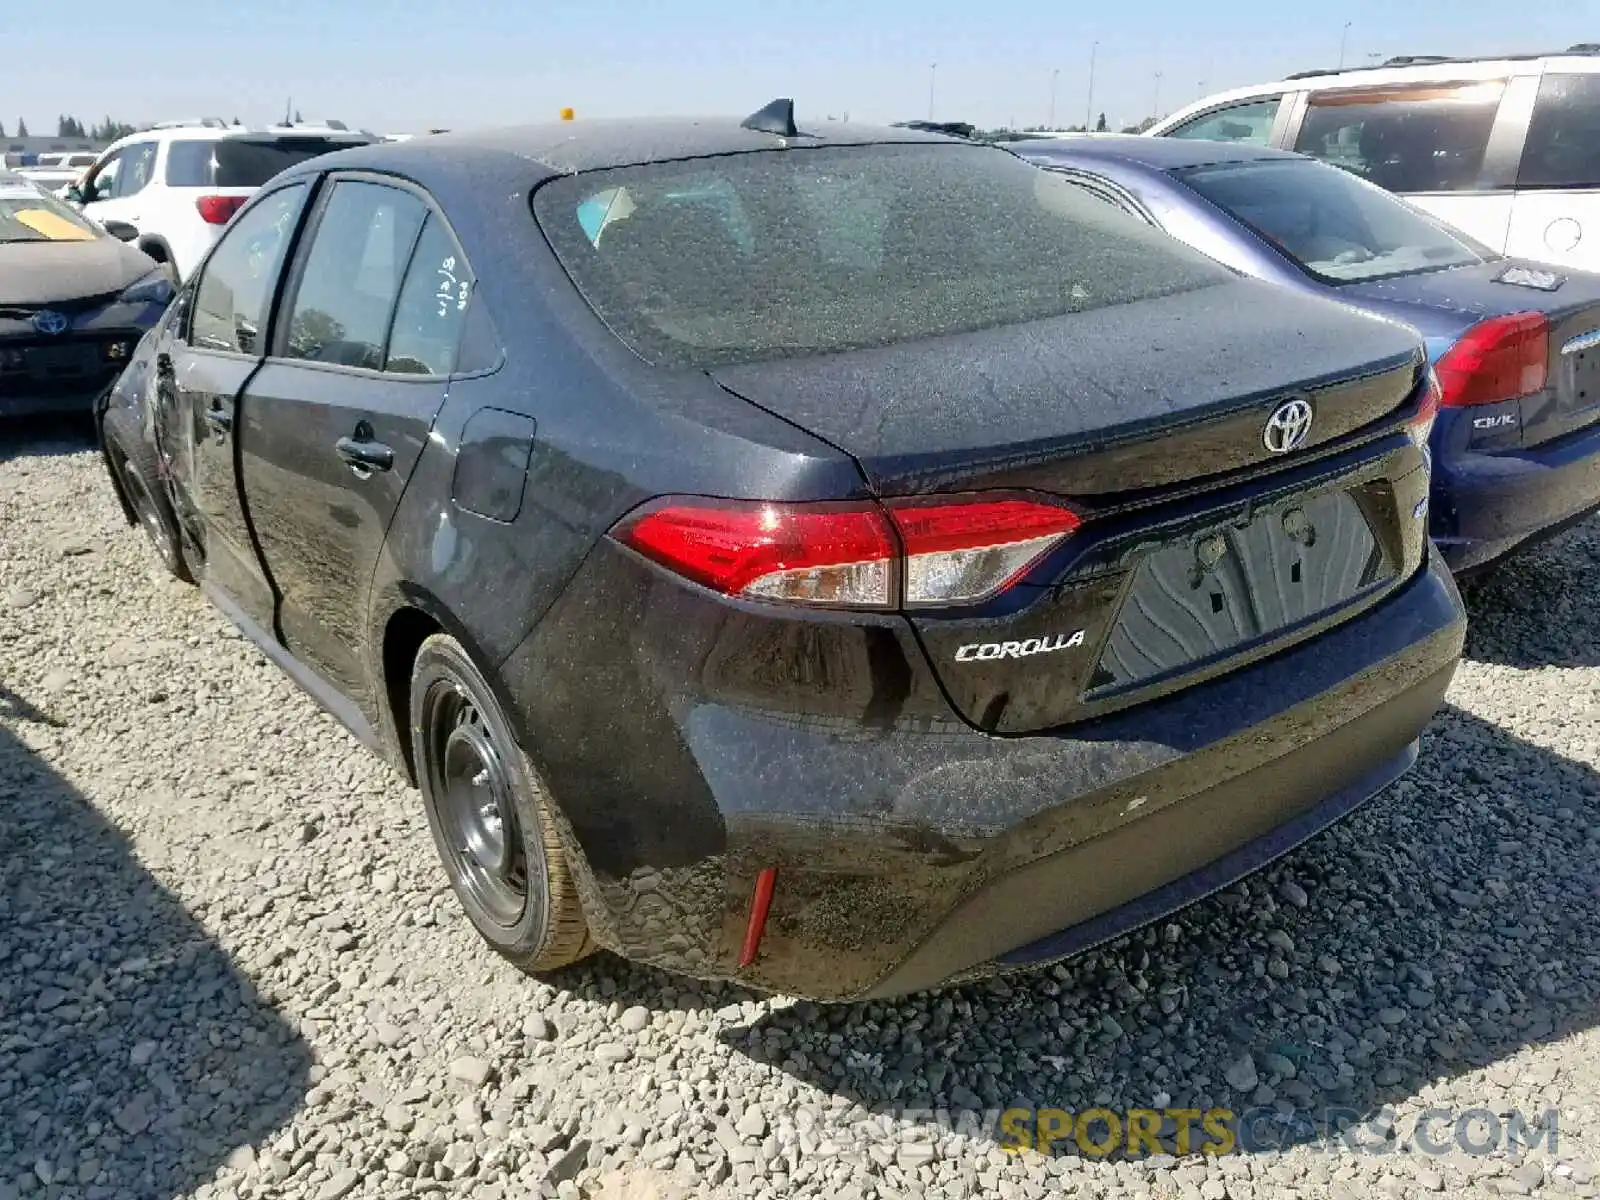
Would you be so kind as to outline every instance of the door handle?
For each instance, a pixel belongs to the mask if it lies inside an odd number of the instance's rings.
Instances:
[[[203,418],[210,427],[218,440],[230,433],[233,423],[233,417],[231,412],[218,406],[206,409],[203,414]]]
[[[359,473],[391,470],[394,464],[394,452],[390,446],[371,440],[360,440],[350,437],[342,437],[337,442],[335,448],[341,459]]]

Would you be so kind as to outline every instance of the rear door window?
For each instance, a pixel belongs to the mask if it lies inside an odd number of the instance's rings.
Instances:
[[[1350,171],[1390,191],[1401,193],[1453,192],[1478,188],[1484,156],[1505,86],[1501,80],[1467,84],[1447,84],[1388,89],[1315,93],[1311,97],[1294,149]]]
[[[1542,79],[1526,139],[1517,182],[1519,188],[1600,188],[1600,74],[1548,73]]]
[[[1215,140],[1262,146],[1269,144],[1273,126],[1282,102],[1282,96],[1272,96],[1206,113],[1166,132],[1164,136],[1187,139]]]
[[[471,270],[449,229],[437,215],[429,213],[402,286],[390,337],[384,369],[390,373],[445,376],[454,370],[465,316],[470,303],[473,281]]]
[[[214,149],[217,143],[215,139],[182,139],[169,143],[165,172],[166,185],[178,187],[212,187],[214,177]]]
[[[336,183],[318,221],[290,309],[282,354],[289,358],[374,370],[382,369],[386,340],[402,279],[426,214],[424,203],[407,190],[347,178]]]

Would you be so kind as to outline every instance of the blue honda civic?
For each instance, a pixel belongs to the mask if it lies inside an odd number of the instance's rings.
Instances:
[[[1429,532],[1458,576],[1481,575],[1511,552],[1535,543],[1600,508],[1600,275],[1502,257],[1345,170],[1293,153],[1235,143],[1150,138],[1081,136],[1008,142],[1010,150],[1247,275],[1331,297],[1375,315],[1402,321],[1422,331],[1438,382],[1441,408],[1429,443],[1434,461]]]

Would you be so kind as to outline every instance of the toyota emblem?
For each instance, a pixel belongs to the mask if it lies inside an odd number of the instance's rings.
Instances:
[[[1313,409],[1307,400],[1298,397],[1282,404],[1270,415],[1263,432],[1263,443],[1268,451],[1278,454],[1289,453],[1301,447],[1308,438],[1313,419]]]
[[[32,322],[33,326],[39,333],[47,335],[58,335],[66,331],[70,323],[67,317],[61,313],[49,310],[42,310],[33,315]]]

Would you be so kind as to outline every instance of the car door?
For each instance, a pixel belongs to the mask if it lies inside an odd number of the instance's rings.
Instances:
[[[442,404],[471,281],[453,236],[424,193],[390,178],[347,173],[332,177],[309,227],[285,292],[271,356],[247,388],[240,442],[242,487],[267,569],[279,588],[278,627],[285,648],[340,693],[370,713],[372,700],[364,656],[368,592],[388,526]]]
[[[1495,174],[1504,156],[1491,150],[1502,138],[1499,117],[1508,82],[1503,78],[1339,88],[1309,93],[1293,137],[1292,148],[1361,176],[1461,230],[1496,252],[1504,250],[1513,194],[1496,186]]]
[[[114,171],[109,174],[102,168],[94,180],[94,202],[85,206],[85,211],[97,221],[117,220],[138,226],[145,215],[142,195],[153,177],[158,145],[154,140],[128,144],[117,153]]]
[[[235,472],[235,421],[239,394],[263,360],[274,292],[306,204],[309,183],[297,181],[271,191],[235,220],[184,294],[185,315],[157,356],[158,425],[163,455],[169,462],[182,513],[196,542],[201,580],[221,605],[266,631],[272,628],[275,600],[272,584],[262,568],[239,496]]]
[[[1507,254],[1588,270],[1600,270],[1600,72],[1548,71],[1540,81],[1520,159],[1506,249]]]

